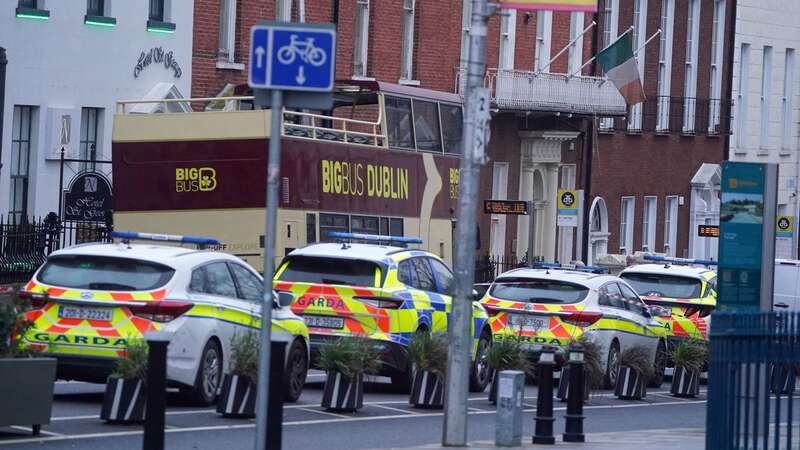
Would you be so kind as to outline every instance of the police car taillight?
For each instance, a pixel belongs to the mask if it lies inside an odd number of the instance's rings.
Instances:
[[[591,312],[581,311],[579,312],[573,312],[567,315],[561,317],[562,321],[569,323],[576,326],[582,327],[586,327],[590,326],[598,321],[603,317],[602,313],[598,312]]]
[[[155,301],[140,305],[128,307],[135,316],[148,320],[163,323],[171,321],[182,315],[194,306],[191,302],[169,301]]]
[[[19,291],[18,294],[19,298],[29,301],[32,309],[40,309],[44,307],[47,303],[46,296],[39,294],[34,293],[27,291]]]
[[[353,299],[365,304],[366,304],[375,308],[386,309],[397,309],[403,304],[404,300],[400,298],[382,297],[377,296],[373,297],[367,296],[357,296]]]

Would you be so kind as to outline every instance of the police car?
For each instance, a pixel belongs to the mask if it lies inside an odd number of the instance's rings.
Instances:
[[[708,267],[716,265],[716,261],[664,257],[652,255],[647,255],[642,258],[650,263],[633,265],[622,271],[620,276],[635,288],[645,303],[650,305],[656,319],[665,325],[670,346],[681,340],[688,339],[707,340],[709,316],[716,306],[716,272]]]
[[[167,375],[169,384],[178,387],[196,403],[206,405],[214,402],[224,372],[230,363],[230,341],[235,334],[259,329],[263,286],[262,277],[241,259],[223,252],[150,244],[132,244],[131,239],[165,241],[204,246],[220,244],[214,239],[122,232],[115,232],[113,236],[123,238],[121,243],[84,244],[54,252],[24,287],[22,294],[30,298],[33,308],[25,314],[33,325],[23,338],[28,345],[58,359],[58,378],[103,383],[117,360],[124,355],[128,338],[142,338],[147,331],[161,330],[172,334],[168,350]],[[302,320],[290,312],[291,295],[283,293],[275,306],[272,324],[273,340],[288,342],[285,393],[286,400],[294,401],[300,396],[308,369],[308,332]]]
[[[313,355],[324,344],[342,336],[357,335],[371,339],[380,350],[383,364],[382,374],[391,377],[393,385],[400,390],[409,390],[411,369],[404,350],[415,333],[424,332],[440,333],[446,331],[451,308],[452,272],[439,257],[429,252],[401,247],[401,245],[420,244],[421,240],[414,238],[331,232],[329,238],[344,240],[339,243],[317,243],[292,251],[280,264],[275,276],[275,289],[290,291],[296,296],[291,309],[303,318],[309,329]],[[479,304],[473,303],[473,363],[470,376],[470,388],[474,391],[483,391],[490,380],[490,371],[485,362],[485,355],[491,343],[491,334],[486,324],[487,316]],[[349,241],[362,241],[371,243],[358,243]]]
[[[542,264],[534,268],[515,269],[504,273],[494,280],[481,302],[490,317],[489,324],[495,340],[518,339],[536,356],[544,346],[553,346],[565,351],[569,344],[584,335],[593,339],[600,347],[605,366],[605,385],[609,388],[614,386],[619,372],[621,353],[632,346],[641,345],[649,350],[656,372],[655,382],[659,384],[663,377],[665,345],[660,325],[651,318],[648,309],[631,286],[620,278],[603,273],[605,269],[589,266],[580,269],[563,267],[557,264]]]

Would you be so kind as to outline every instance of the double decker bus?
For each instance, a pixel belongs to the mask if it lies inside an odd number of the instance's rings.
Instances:
[[[322,113],[284,110],[281,130],[269,130],[271,110],[253,108],[253,97],[244,95],[217,98],[119,101],[113,131],[114,226],[119,230],[214,236],[222,242],[223,249],[243,258],[256,267],[261,267],[264,236],[268,139],[281,132],[281,163],[276,255],[277,262],[290,251],[310,243],[333,240],[327,236],[331,231],[421,237],[421,247],[452,263],[452,235],[458,186],[462,120],[460,95],[373,81],[349,81],[336,84],[333,110]]]

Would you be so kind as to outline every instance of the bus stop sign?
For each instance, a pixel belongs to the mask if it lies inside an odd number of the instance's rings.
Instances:
[[[251,88],[258,89],[324,93],[331,92],[334,86],[336,41],[336,32],[333,24],[315,24],[264,22],[251,27],[251,47],[248,83]]]

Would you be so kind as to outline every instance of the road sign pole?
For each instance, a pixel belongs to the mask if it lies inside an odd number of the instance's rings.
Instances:
[[[486,127],[489,121],[489,92],[484,87],[487,25],[494,8],[489,5],[487,0],[472,0],[472,11],[467,68],[466,98],[462,139],[463,150],[460,168],[454,262],[455,290],[449,327],[450,341],[448,356],[447,381],[442,445],[447,446],[465,446],[467,441],[467,402],[471,356],[472,293],[475,267],[474,260],[477,234],[476,215],[480,166],[485,163]]]
[[[256,418],[256,433],[255,450],[265,450],[267,442],[268,402],[270,362],[271,332],[271,313],[273,299],[272,280],[274,271],[276,226],[278,194],[278,183],[280,172],[280,140],[282,125],[283,91],[274,89],[271,93],[271,119],[267,173],[266,206],[266,227],[264,239],[264,289],[261,319],[261,337],[259,359],[259,375],[257,389]]]

